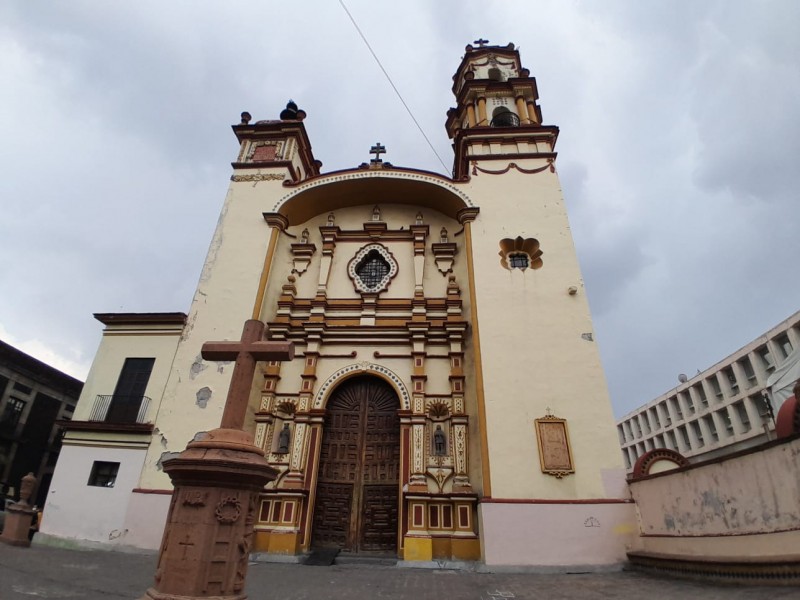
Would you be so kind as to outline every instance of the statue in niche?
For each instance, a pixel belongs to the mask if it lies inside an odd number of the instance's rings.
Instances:
[[[301,243],[306,244],[308,243],[309,239],[309,232],[308,228],[306,228],[302,231],[301,236]]]
[[[418,212],[416,216],[416,224],[419,225],[423,224],[423,214],[420,212]]]
[[[440,243],[447,243],[449,242],[447,229],[443,226],[440,232]]]
[[[282,429],[279,434],[278,445],[277,454],[288,454],[291,437],[291,434],[288,423],[284,423]]]
[[[373,210],[372,217],[372,221],[380,221],[381,219],[381,212],[379,206],[376,205]]]
[[[335,216],[333,212],[330,212],[327,218],[327,225],[332,227],[335,223]]]
[[[446,455],[447,447],[447,443],[445,434],[442,429],[441,425],[437,425],[433,436],[434,440],[434,451],[436,456],[442,456]]]

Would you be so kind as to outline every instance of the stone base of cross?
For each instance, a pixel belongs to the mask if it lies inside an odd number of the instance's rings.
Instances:
[[[278,472],[266,462],[263,450],[254,445],[252,436],[241,429],[245,419],[256,363],[260,361],[291,360],[295,354],[291,342],[271,342],[263,340],[265,325],[256,319],[245,322],[241,341],[208,342],[203,346],[202,355],[205,360],[236,360],[220,428],[198,434],[178,456],[163,461],[163,469],[171,478],[174,488],[160,551],[154,586],[147,591],[141,600],[193,600],[203,598],[222,600],[246,600],[244,589],[258,506],[258,497],[266,483],[276,478]]]

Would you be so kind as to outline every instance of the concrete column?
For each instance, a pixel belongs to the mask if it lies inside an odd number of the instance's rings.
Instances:
[[[800,332],[793,327],[791,327],[787,330],[787,334],[794,350],[800,346]]]
[[[476,126],[476,120],[474,104],[471,101],[467,106],[467,115],[468,123],[470,128]]]
[[[538,120],[535,107],[534,101],[530,100],[527,103],[527,107],[528,117],[531,123],[538,123]]]
[[[703,431],[704,439],[702,445],[700,441],[695,432],[694,428],[690,423],[686,423],[685,427],[689,437],[690,441],[691,450],[698,451],[703,448],[706,444],[705,438],[705,434]]]
[[[489,124],[487,120],[486,107],[486,97],[478,97],[478,126],[488,126]]]
[[[766,381],[769,375],[764,366],[761,358],[755,350],[747,354],[756,375],[756,379],[758,387],[763,387],[766,385]]]
[[[749,380],[745,371],[745,370],[738,360],[732,364],[732,368],[737,381],[739,385],[739,392],[740,394],[745,392],[753,386],[753,382]]]
[[[531,123],[526,109],[526,105],[523,96],[516,96],[516,102],[517,112],[521,123],[526,124]]]

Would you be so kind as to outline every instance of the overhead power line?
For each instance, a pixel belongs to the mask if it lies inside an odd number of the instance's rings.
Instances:
[[[445,170],[445,172],[449,172],[450,170],[440,156],[433,145],[399,91],[363,33],[356,22],[354,18],[346,6],[343,0],[339,0],[340,4],[368,49],[393,89],[402,104],[406,110],[419,131]]]

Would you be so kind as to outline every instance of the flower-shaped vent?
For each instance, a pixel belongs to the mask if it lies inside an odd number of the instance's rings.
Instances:
[[[364,293],[380,293],[387,288],[391,280],[397,273],[398,269],[396,261],[390,252],[382,244],[371,244],[362,248],[351,260],[348,265],[348,273],[357,291]]]
[[[535,269],[541,268],[543,264],[541,257],[543,253],[540,249],[539,241],[534,238],[523,238],[519,236],[514,239],[508,238],[503,239],[499,242],[500,248],[501,266],[506,269],[520,269],[524,270],[528,268]]]

